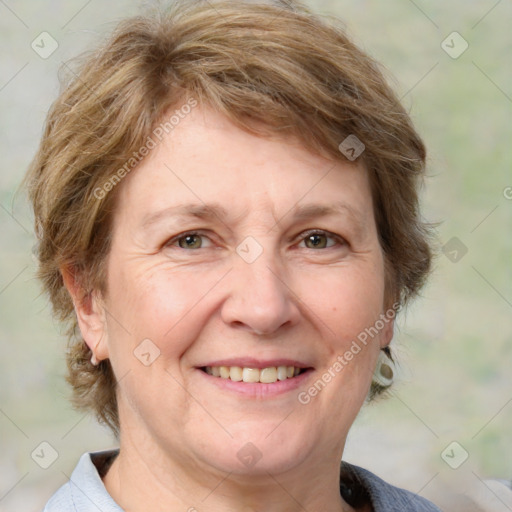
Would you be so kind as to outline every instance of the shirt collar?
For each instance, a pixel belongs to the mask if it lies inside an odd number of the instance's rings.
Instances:
[[[340,490],[349,488],[353,489],[352,498],[357,506],[370,501],[375,512],[383,512],[397,510],[397,504],[402,505],[407,510],[422,512],[438,511],[437,507],[410,492],[391,486],[370,472],[356,466],[343,462],[341,468]],[[125,512],[122,508],[115,502],[106,489],[102,480],[112,462],[119,453],[118,449],[83,454],[71,476],[69,486],[71,496],[76,512],[91,512],[91,504],[100,512]]]
[[[76,512],[91,512],[91,505],[95,506],[94,510],[102,512],[124,512],[122,508],[115,502],[106,489],[101,478],[105,473],[113,459],[118,455],[119,450],[112,450],[88,453],[84,453],[81,457],[71,476],[69,483],[69,488],[71,496]]]

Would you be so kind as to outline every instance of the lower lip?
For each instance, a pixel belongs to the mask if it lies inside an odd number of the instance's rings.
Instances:
[[[242,381],[238,382],[223,378],[212,376],[199,369],[197,371],[210,383],[217,386],[222,390],[234,392],[247,397],[256,398],[269,398],[288,393],[295,390],[304,384],[305,380],[308,379],[313,370],[309,369],[297,376],[292,378],[288,378],[283,381],[277,381],[273,383],[246,383]]]

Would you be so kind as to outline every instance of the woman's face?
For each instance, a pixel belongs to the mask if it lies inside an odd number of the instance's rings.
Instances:
[[[84,339],[97,348],[98,359],[110,358],[119,384],[117,389],[121,427],[121,442],[130,443],[142,452],[169,458],[194,468],[213,468],[222,472],[282,472],[319,459],[339,461],[347,432],[367,394],[379,349],[391,340],[392,322],[361,344],[357,337],[376,323],[384,311],[384,262],[377,234],[367,173],[363,166],[326,160],[305,150],[297,143],[261,139],[240,130],[214,111],[198,107],[185,117],[120,185],[110,253],[104,323],[95,335],[85,329]]]

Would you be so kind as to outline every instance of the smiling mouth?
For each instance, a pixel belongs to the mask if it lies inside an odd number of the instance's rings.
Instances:
[[[237,382],[271,384],[276,382],[294,378],[309,370],[307,368],[300,368],[292,366],[284,366],[261,368],[257,368],[233,366],[208,366],[199,368],[209,375]]]

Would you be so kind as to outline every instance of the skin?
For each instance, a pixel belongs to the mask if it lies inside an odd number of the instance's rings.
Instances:
[[[305,406],[298,401],[298,393],[309,389],[350,347],[354,339],[384,313],[384,260],[377,234],[367,172],[358,162],[332,161],[310,153],[294,140],[260,139],[237,128],[224,117],[204,107],[197,107],[121,182],[108,261],[107,293],[102,297],[96,292],[80,303],[73,274],[63,270],[66,286],[74,298],[81,333],[99,361],[109,357],[119,383],[117,391],[121,429],[120,454],[103,480],[108,491],[123,508],[130,511],[208,510],[213,511],[245,511],[352,510],[339,496],[339,470],[347,434],[367,394],[379,351],[391,341],[393,326],[391,321]],[[259,390],[246,395],[226,388],[197,368],[213,361],[248,357],[263,361],[285,358],[302,362],[310,369],[296,389],[271,396]],[[142,227],[143,222],[156,212],[185,203],[211,204],[216,201],[228,211],[226,219],[162,216],[158,222]],[[342,201],[346,207],[331,215],[294,218],[295,209],[307,204],[328,205]],[[147,367],[133,353],[146,338],[161,352]],[[263,252],[250,264],[237,253],[237,248],[249,236],[257,242],[241,246],[254,255],[258,246]],[[256,463],[246,464],[236,455],[242,449],[261,457]],[[315,238],[315,246],[306,232],[312,229],[327,231]],[[184,239],[183,232],[198,231],[200,236]]]

